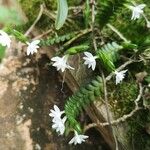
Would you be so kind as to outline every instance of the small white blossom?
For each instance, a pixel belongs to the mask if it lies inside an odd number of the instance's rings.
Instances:
[[[27,42],[28,47],[27,48],[27,55],[34,54],[32,53],[37,53],[37,49],[39,48],[38,44],[40,43],[40,40],[36,40],[34,41],[30,42],[32,43]]]
[[[67,118],[66,115],[63,119],[59,118],[55,118],[53,121],[53,123],[52,128],[56,130],[56,132],[57,132],[61,135],[63,135],[65,131],[65,123]]]
[[[64,112],[65,111],[60,111],[60,110],[55,104],[54,106],[54,110],[52,109],[50,109],[51,114],[50,112],[49,115],[49,116],[54,118],[54,120],[57,120],[57,118],[61,118],[61,116]]]
[[[139,4],[141,5],[133,6],[129,6],[129,7],[132,11],[132,15],[131,20],[134,20],[139,19],[141,14],[143,14],[143,10],[146,5],[144,4]]]
[[[127,71],[128,70],[124,70],[119,72],[115,71],[116,79],[116,85],[121,82],[124,78],[125,74]]]
[[[75,136],[70,140],[69,144],[75,144],[73,145],[80,144],[83,142],[85,142],[85,140],[89,137],[85,135],[80,135],[76,132],[78,131],[75,131]]]
[[[97,56],[93,56],[90,52],[84,52],[85,57],[82,58],[85,60],[84,64],[89,66],[87,67],[90,68],[91,66],[92,70],[95,70],[96,64],[96,60],[94,60],[98,57]]]
[[[60,110],[55,104],[54,106],[54,110],[52,109],[50,109],[50,114],[48,115],[54,119],[52,121],[53,125],[52,123],[52,128],[56,130],[56,132],[57,132],[61,135],[64,133],[65,129],[65,122],[67,118],[65,115],[62,119],[61,117],[63,113],[64,115],[64,111],[60,111]]]
[[[147,28],[150,28],[150,21],[147,21]]]
[[[51,61],[54,61],[53,66],[57,68],[57,71],[60,70],[63,72],[64,72],[66,68],[69,69],[75,69],[71,67],[71,66],[67,64],[68,56],[69,55],[64,55],[66,56],[60,57],[56,56],[56,57],[51,58]]]
[[[7,48],[10,48],[10,45],[11,41],[9,35],[5,32],[1,30],[0,31],[0,44],[3,46],[7,46]]]

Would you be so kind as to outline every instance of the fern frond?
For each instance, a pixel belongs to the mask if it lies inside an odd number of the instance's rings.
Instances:
[[[91,81],[90,85],[89,83],[85,88],[82,88],[72,96],[68,99],[65,105],[65,113],[67,117],[68,118],[67,123],[68,124],[70,128],[74,129],[80,133],[82,132],[81,127],[78,121],[77,122],[77,117],[82,109],[86,107],[88,105],[95,100],[96,100],[96,97],[100,96],[102,92],[102,80],[100,76],[97,76],[95,80]]]
[[[43,46],[48,46],[60,43],[68,40],[74,37],[75,37],[76,34],[74,33],[70,33],[62,36],[60,36],[53,38],[49,38],[45,40],[41,40],[40,45]]]
[[[99,1],[100,10],[99,8],[98,12],[99,10],[98,18],[101,28],[105,27],[103,26],[105,25],[109,22],[110,18],[116,14],[117,14],[117,13],[124,5],[124,3],[128,0],[103,0]]]
[[[97,54],[101,62],[105,68],[109,71],[110,71],[110,72],[115,70],[115,68],[114,61],[115,63],[118,58],[118,51],[122,49],[123,47],[119,45],[115,42],[111,42],[113,43],[109,43],[105,45],[100,49],[98,50]]]

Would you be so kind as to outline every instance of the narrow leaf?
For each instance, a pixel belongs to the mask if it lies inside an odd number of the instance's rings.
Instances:
[[[65,22],[66,18],[67,18],[68,10],[68,5],[66,0],[57,0],[57,15],[55,24],[55,28],[58,30],[62,27]]]

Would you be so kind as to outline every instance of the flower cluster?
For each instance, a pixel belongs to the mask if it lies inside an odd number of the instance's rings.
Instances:
[[[51,58],[51,61],[54,61],[53,66],[57,68],[57,71],[60,70],[63,72],[66,70],[64,69],[75,69],[69,65],[67,61],[69,56],[70,55],[65,55],[62,57],[58,57],[58,56]],[[84,64],[89,66],[87,67],[90,68],[91,66],[92,70],[95,70],[96,64],[96,59],[98,58],[97,56],[93,56],[90,52],[84,52],[85,57],[84,55],[83,59],[85,60]],[[126,70],[118,72],[116,71],[114,72],[116,76],[116,84],[121,83],[121,81],[124,79],[125,73],[128,71]]]
[[[51,109],[50,112],[49,116],[53,118],[52,121],[53,123],[52,128],[56,130],[56,132],[57,132],[61,135],[63,135],[65,131],[65,123],[67,118],[65,115],[62,119],[62,114],[64,114],[64,111],[60,111],[60,110],[55,104],[54,106],[54,110]]]
[[[60,57],[56,56],[56,57],[51,58],[51,61],[54,61],[53,66],[57,68],[57,71],[60,70],[63,72],[66,70],[64,69],[75,69],[71,67],[67,62],[69,55],[64,55],[66,56]],[[85,60],[84,64],[89,66],[87,67],[90,68],[91,66],[92,70],[95,70],[96,64],[96,60],[97,56],[93,56],[90,52],[84,52],[85,56],[85,57],[82,58]]]
[[[62,117],[62,115],[66,112],[62,111],[59,111],[61,110],[57,107],[59,106],[54,105],[54,109],[50,109],[50,111],[49,116],[52,117],[52,121],[53,125],[52,123],[52,128],[56,130],[57,133],[58,131],[59,135],[63,135],[65,131],[65,123],[67,119],[67,118],[66,116]],[[70,141],[69,144],[75,144],[73,145],[80,144],[83,142],[85,142],[85,140],[89,137],[85,135],[78,134],[78,132],[74,130],[75,135],[74,136]]]
[[[63,73],[65,70],[66,69],[75,69],[69,65],[67,61],[69,56],[70,55],[65,55],[62,57],[58,57],[58,56],[51,58],[51,61],[54,61],[53,66],[57,68],[57,70],[61,70]],[[84,55],[83,60],[85,60],[84,64],[88,66],[89,69],[91,67],[94,72],[96,65],[96,59],[98,58],[97,56],[93,56],[90,52],[84,52]],[[0,31],[0,44],[3,46],[7,46],[5,47],[10,48],[11,39],[10,39],[9,35],[5,32],[1,30]],[[40,43],[40,40],[35,40],[30,43],[28,42],[25,43],[28,45],[27,50],[27,55],[34,54],[32,53],[37,53],[37,49],[39,48],[38,44]],[[116,84],[120,83],[124,78],[125,73],[126,71],[119,72],[115,71],[116,79]],[[61,124],[66,121],[66,117],[65,119],[64,117],[62,121],[59,121],[59,126],[54,125],[54,128],[57,128],[60,133],[62,133],[63,132],[59,130],[59,127],[61,127]],[[56,108],[56,105],[54,109],[58,110],[58,108]],[[58,120],[57,121],[58,123]]]

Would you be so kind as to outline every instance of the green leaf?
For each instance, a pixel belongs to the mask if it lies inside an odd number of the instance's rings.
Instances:
[[[98,53],[98,56],[101,62],[106,69],[111,72],[115,70],[115,66],[111,57],[109,56],[111,55],[107,55],[109,54],[105,51],[102,51]]]
[[[0,59],[2,59],[5,55],[5,51],[6,47],[5,47],[0,44]]]
[[[55,28],[58,30],[62,27],[65,22],[66,19],[68,14],[68,5],[66,0],[57,0],[57,16],[55,24]]]
[[[123,46],[119,45],[115,42],[111,42],[113,43],[108,43],[103,46],[102,48],[97,51],[97,54],[101,62],[105,68],[109,71],[110,71],[110,72],[115,70],[115,66],[114,64],[118,59],[119,58],[118,55],[119,57],[118,52],[119,50],[123,49]]]
[[[137,49],[139,47],[137,45],[130,42],[123,42],[122,44],[123,48],[128,49]]]
[[[9,29],[9,32],[17,38],[15,39],[17,39],[22,42],[25,43],[28,41],[27,37],[25,36],[20,32],[14,29]]]
[[[85,50],[89,49],[89,46],[87,45],[77,45],[79,46],[75,46],[68,49],[67,50],[65,53],[66,54],[72,55],[82,52],[87,51]]]
[[[13,8],[8,8],[10,9],[6,8],[8,7],[0,6],[0,22],[6,24],[10,24],[19,25],[23,23],[23,21],[20,15],[17,11],[17,10]]]

